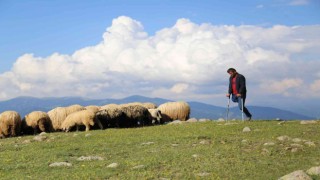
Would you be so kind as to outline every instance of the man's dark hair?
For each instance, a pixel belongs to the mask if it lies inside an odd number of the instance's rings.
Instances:
[[[237,71],[233,68],[229,68],[227,71],[229,74],[230,70],[231,72],[235,72]]]

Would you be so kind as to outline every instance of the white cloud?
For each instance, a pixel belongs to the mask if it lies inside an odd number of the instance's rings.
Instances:
[[[319,77],[320,72],[316,67],[320,66],[319,56],[320,42],[320,25],[310,26],[298,26],[292,27],[279,25],[268,28],[256,26],[217,26],[210,24],[196,24],[187,19],[179,19],[172,27],[161,29],[150,37],[144,30],[142,23],[128,17],[122,16],[113,20],[112,25],[106,29],[101,42],[97,45],[83,48],[70,55],[56,53],[46,57],[38,57],[32,54],[26,54],[18,58],[10,71],[0,75],[1,99],[6,99],[21,95],[42,96],[82,96],[94,98],[115,98],[136,94],[161,97],[165,98],[207,101],[219,94],[225,94],[228,76],[225,70],[230,67],[234,67],[247,78],[249,92],[253,94],[257,91],[261,94],[270,92],[274,94],[292,96],[300,85],[306,85],[317,92],[318,82],[314,78]],[[299,92],[307,99],[308,93]],[[286,90],[294,90],[293,93],[286,94]]]
[[[294,95],[295,93],[294,88],[298,88],[302,86],[303,82],[303,80],[298,78],[294,79],[291,79],[287,78],[282,80],[276,81],[272,81],[265,83],[262,84],[262,88],[260,89],[265,89],[268,93],[273,94],[282,94],[286,96]]]
[[[181,93],[186,90],[188,89],[189,85],[185,83],[177,83],[179,84],[175,84],[170,90],[173,92],[177,93]]]

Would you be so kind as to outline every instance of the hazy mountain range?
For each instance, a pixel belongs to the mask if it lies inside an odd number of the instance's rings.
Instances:
[[[46,98],[24,97],[19,97],[12,99],[0,102],[0,112],[7,110],[13,110],[19,112],[21,116],[23,116],[33,111],[44,111],[46,112],[56,107],[60,107],[67,106],[75,104],[79,104],[83,106],[93,105],[97,105],[99,106],[108,104],[113,103],[119,104],[133,102],[151,102],[159,105],[163,103],[171,101],[171,100],[159,98],[152,98],[141,96],[134,95],[136,96],[131,96],[121,99],[89,99],[78,97],[66,97],[56,98],[50,97]],[[304,120],[315,119],[315,117],[310,117],[300,114],[288,111],[270,107],[248,106],[249,109],[253,115],[253,119],[270,120],[279,118],[286,120]],[[191,113],[190,117],[194,117],[198,119],[203,118],[213,119],[224,118],[226,117],[226,107],[221,107],[207,104],[199,102],[188,102],[191,108]],[[236,107],[231,107],[229,113],[229,119],[241,119],[241,111]]]

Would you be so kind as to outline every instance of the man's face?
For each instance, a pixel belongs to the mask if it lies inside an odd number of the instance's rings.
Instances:
[[[233,71],[229,71],[228,74],[232,77],[234,77],[236,74],[237,73]]]

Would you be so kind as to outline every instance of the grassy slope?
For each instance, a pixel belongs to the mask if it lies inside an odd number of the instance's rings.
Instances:
[[[156,179],[161,178],[178,179],[276,179],[295,170],[306,170],[314,166],[320,166],[320,130],[320,123],[313,125],[300,125],[299,121],[289,122],[280,125],[275,121],[259,121],[257,122],[236,122],[237,124],[227,125],[215,122],[195,123],[188,123],[180,125],[167,125],[141,128],[97,130],[89,132],[90,136],[86,137],[87,132],[55,133],[47,134],[48,139],[42,142],[33,141],[29,143],[25,140],[31,140],[35,136],[27,136],[0,140],[0,173],[2,179],[108,179]],[[292,138],[298,138],[314,142],[316,146],[309,147],[302,142],[296,143],[289,141],[282,142],[276,139],[284,134]],[[77,158],[83,156],[100,156],[105,160],[95,161],[78,161]],[[49,167],[49,163],[67,161],[72,163],[73,167]],[[297,148],[298,152],[292,152],[292,144],[299,144],[303,146]],[[107,168],[108,165],[115,162],[120,164],[117,168]],[[242,132],[242,129],[247,126],[253,130],[247,133]],[[267,142],[275,142],[274,146],[263,146]],[[135,169],[138,165],[143,165],[142,167]],[[313,178],[320,179],[318,176]]]

